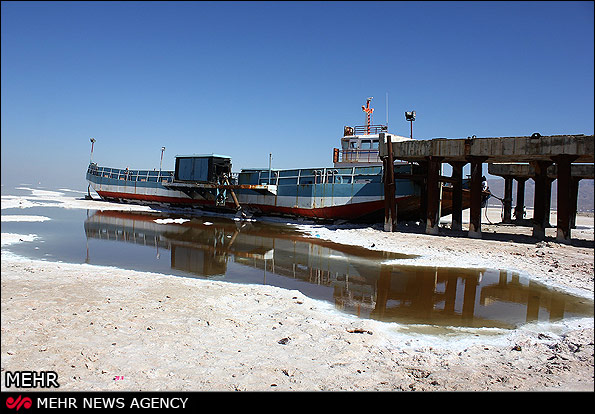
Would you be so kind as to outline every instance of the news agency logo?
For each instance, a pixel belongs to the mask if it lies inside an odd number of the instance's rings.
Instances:
[[[32,400],[28,397],[24,397],[24,398],[20,395],[15,399],[12,397],[8,397],[6,401],[6,404],[7,408],[11,409],[15,409],[17,411],[22,407],[26,408],[24,409],[29,409],[32,405]]]

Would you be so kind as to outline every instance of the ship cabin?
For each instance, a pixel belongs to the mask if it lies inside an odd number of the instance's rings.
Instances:
[[[335,167],[345,167],[371,165],[382,166],[382,161],[379,155],[379,147],[380,133],[388,133],[388,127],[385,125],[361,125],[353,127],[347,126],[344,127],[344,133],[341,139],[341,148],[334,148],[333,153],[333,162]],[[392,142],[399,141],[411,140],[408,138],[392,134],[391,135]]]

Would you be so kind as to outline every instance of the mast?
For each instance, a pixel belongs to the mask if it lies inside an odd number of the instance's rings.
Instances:
[[[373,108],[370,108],[370,102],[373,98],[374,97],[369,97],[368,99],[367,97],[366,105],[362,106],[362,110],[366,113],[366,134],[369,135],[370,133],[370,129],[372,114],[374,110]]]

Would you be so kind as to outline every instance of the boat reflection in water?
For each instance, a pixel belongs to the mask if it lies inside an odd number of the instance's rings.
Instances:
[[[105,249],[105,240],[145,246],[141,251],[155,250],[153,257],[159,259],[167,250],[170,254],[169,269],[149,269],[182,275],[224,280],[230,282],[268,284],[300,291],[310,297],[331,302],[340,310],[366,318],[410,324],[463,327],[491,327],[512,329],[526,322],[555,320],[593,315],[593,301],[560,292],[521,278],[517,274],[487,270],[405,266],[393,263],[414,256],[369,250],[360,247],[344,245],[307,237],[284,224],[256,222],[240,222],[229,219],[189,216],[184,223],[172,222],[175,217],[164,213],[99,211],[86,220],[84,225],[89,247],[88,261],[97,264],[111,264],[142,270],[144,266],[155,266],[136,247],[128,249],[118,243],[119,263],[113,263],[115,256]]]

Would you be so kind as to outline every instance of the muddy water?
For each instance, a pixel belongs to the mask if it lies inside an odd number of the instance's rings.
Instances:
[[[121,249],[126,245],[142,246],[153,251],[155,255],[169,255],[170,268],[197,277],[218,279],[231,282],[268,284],[301,291],[311,297],[331,302],[339,309],[362,317],[411,324],[424,324],[448,326],[514,328],[526,322],[539,321],[554,321],[564,318],[593,315],[593,305],[590,301],[556,291],[508,272],[405,266],[393,263],[411,256],[369,250],[359,247],[347,246],[305,237],[287,225],[256,222],[243,223],[213,218],[194,218],[182,223],[165,223],[152,215],[114,212],[98,212],[85,221],[85,230],[88,240],[100,240]],[[103,251],[99,245],[93,245],[89,255],[96,257]]]
[[[412,256],[370,250],[323,241],[307,237],[285,223],[243,222],[214,217],[183,216],[179,214],[106,211],[87,211],[84,217],[70,211],[67,216],[61,209],[44,208],[43,214],[53,219],[42,223],[3,223],[3,231],[32,232],[41,236],[39,241],[8,247],[16,253],[44,259],[115,266],[124,268],[239,283],[266,284],[297,290],[313,298],[330,302],[338,309],[361,317],[407,324],[453,327],[489,327],[513,329],[527,322],[549,321],[593,315],[593,302],[554,290],[509,272],[431,267],[399,266],[398,261]]]

